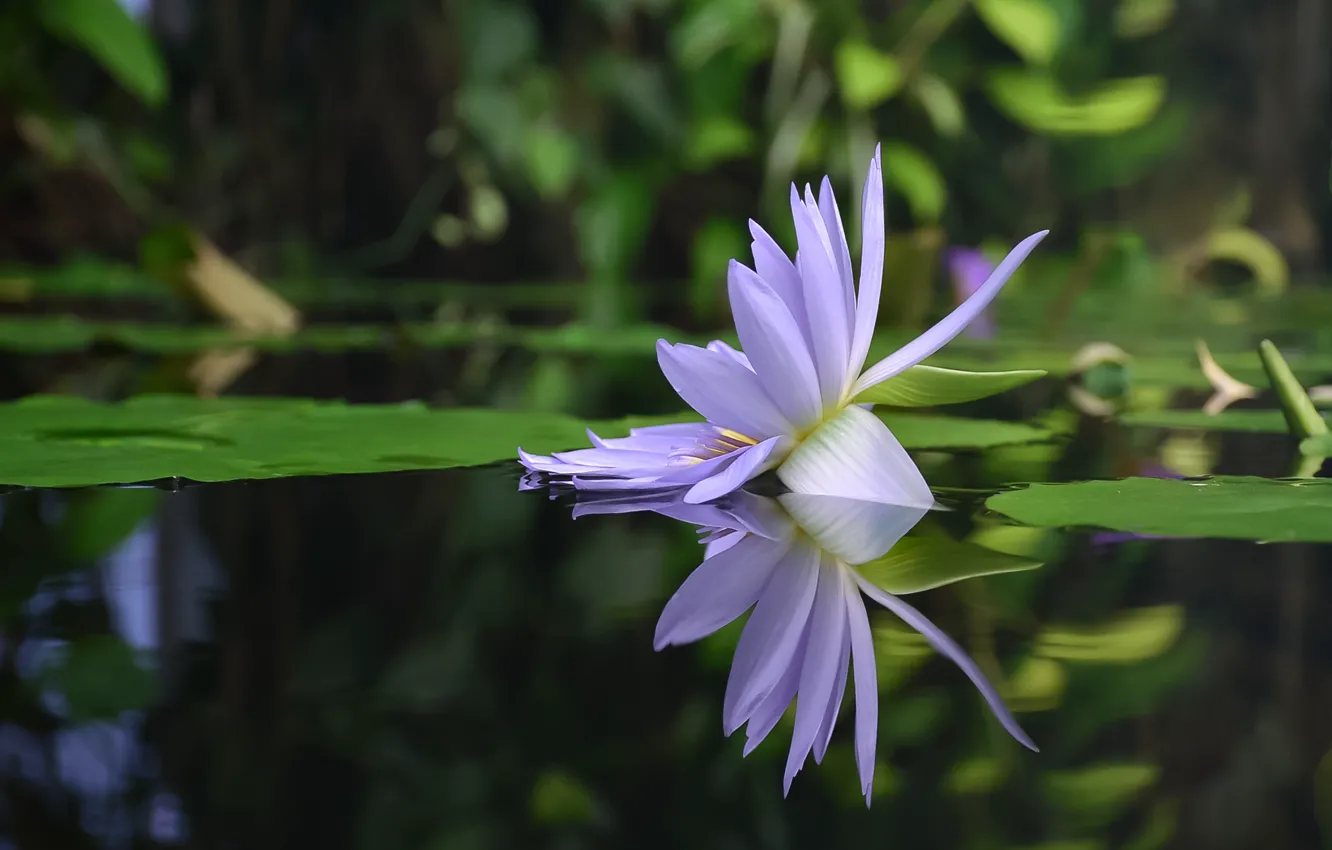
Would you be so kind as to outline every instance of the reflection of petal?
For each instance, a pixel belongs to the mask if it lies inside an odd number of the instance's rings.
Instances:
[[[738,618],[757,601],[774,568],[788,549],[788,544],[751,535],[707,559],[691,573],[665,606],[657,624],[654,646],[659,650],[669,645],[693,642],[707,636]]]
[[[978,666],[951,638],[912,606],[901,599],[878,588],[868,581],[858,577],[858,584],[863,592],[888,609],[925,638],[935,650],[952,661],[968,676],[979,691],[1004,729],[1017,740],[1029,749],[1039,751],[1036,746],[1021,728],[1008,710],[996,688],[990,683]]]
[[[777,436],[732,453],[736,456],[723,472],[708,477],[693,486],[684,496],[685,501],[692,504],[708,502],[725,496],[739,489],[747,482],[772,468],[783,458],[791,443],[790,437]]]
[[[862,789],[868,805],[872,791],[878,721],[878,684],[872,634],[864,604],[852,575],[849,571],[842,576],[847,588],[846,597],[855,695],[855,752]]]
[[[809,634],[799,681],[794,729],[784,773],[784,790],[788,793],[792,780],[802,767],[816,739],[839,677],[837,662],[841,658],[847,624],[847,613],[839,568],[830,555],[824,554],[820,565],[817,591],[809,623]]]
[[[846,408],[835,418],[825,423],[796,448],[778,470],[778,477],[794,492],[818,495],[837,496],[909,507],[931,507],[935,500],[918,469],[898,440],[877,416],[855,405]]]
[[[881,557],[928,513],[928,508],[902,506],[842,497],[801,493],[788,493],[779,496],[778,500],[798,526],[813,538],[818,545],[837,556],[850,565],[858,565]]]

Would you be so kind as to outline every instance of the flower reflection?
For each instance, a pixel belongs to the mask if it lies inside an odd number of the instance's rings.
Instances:
[[[784,772],[784,793],[811,753],[819,763],[827,750],[850,672],[855,699],[855,750],[862,790],[868,804],[872,790],[878,717],[878,690],[872,634],[863,597],[868,596],[898,616],[968,675],[1005,729],[1027,748],[1036,749],[974,661],[949,637],[912,606],[867,580],[859,567],[883,557],[929,510],[836,496],[788,493],[770,499],[742,491],[722,501],[701,505],[687,504],[676,495],[658,493],[608,497],[585,494],[574,510],[575,515],[652,511],[700,526],[706,556],[665,605],[655,630],[655,649],[700,640],[750,612],[735,651],[723,704],[723,727],[727,736],[745,725],[747,756],[775,727],[794,699],[796,707],[792,740]]]

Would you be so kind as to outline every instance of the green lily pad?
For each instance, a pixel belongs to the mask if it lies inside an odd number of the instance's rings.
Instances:
[[[1268,542],[1332,542],[1332,479],[1282,481],[1251,477],[1219,477],[1203,480],[1139,478],[1059,484],[1035,484],[989,497],[985,507],[1028,525],[1043,527],[1092,527],[1145,535],[1250,540]]]
[[[1030,570],[1042,566],[1039,561],[994,551],[975,544],[953,540],[938,534],[904,537],[882,556],[856,568],[864,578],[889,593],[903,595],[932,589],[956,582],[988,575]]]
[[[913,450],[985,449],[1003,445],[1016,445],[1041,442],[1051,439],[1054,435],[1050,430],[1020,423],[991,420],[958,418],[938,415],[892,413],[880,413],[880,418],[886,423],[905,448]]]
[[[997,372],[974,372],[919,365],[859,393],[854,400],[858,403],[870,403],[898,407],[923,407],[967,402],[996,395],[1039,379],[1048,373],[1043,370],[1024,370]]]
[[[1287,434],[1286,422],[1281,412],[1276,410],[1228,410],[1218,414],[1208,414],[1200,410],[1164,410],[1133,412],[1123,415],[1120,419],[1124,424],[1137,427],[1151,427],[1177,429],[1193,429],[1210,431],[1277,434]]]

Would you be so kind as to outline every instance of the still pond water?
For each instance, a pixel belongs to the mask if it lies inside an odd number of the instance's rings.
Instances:
[[[698,527],[649,510],[590,515],[570,498],[519,489],[520,469],[510,462],[472,469],[148,488],[14,491],[0,497],[0,613],[4,628],[0,712],[0,848],[534,848],[1086,848],[1315,848],[1325,843],[1319,817],[1332,813],[1332,689],[1327,546],[1019,526],[983,506],[1008,481],[1163,476],[1161,457],[1184,469],[1204,451],[1210,473],[1288,476],[1292,451],[1280,435],[1132,436],[1126,428],[1083,420],[1063,444],[928,455],[921,464],[948,511],[930,512],[907,535],[917,553],[901,591],[977,661],[1041,751],[1027,752],[1002,730],[966,677],[887,611],[869,604],[881,691],[874,804],[866,809],[856,776],[850,694],[822,765],[809,764],[782,798],[790,715],[745,759],[743,734],[722,735],[722,699],[741,622],[695,644],[653,652],[653,630],[664,603],[702,558]]]

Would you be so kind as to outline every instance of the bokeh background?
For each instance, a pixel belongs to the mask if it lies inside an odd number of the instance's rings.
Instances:
[[[1251,350],[1263,335],[1311,358],[1332,349],[1327,257],[1332,250],[1332,12],[1324,0],[377,0],[10,0],[0,7],[0,398],[52,391],[112,402],[148,391],[502,407],[602,419],[680,409],[650,358],[655,339],[726,334],[725,263],[748,255],[750,216],[793,249],[787,186],[831,177],[856,251],[861,180],[876,143],[883,145],[889,237],[881,326],[890,340],[938,319],[1014,242],[1041,228],[1053,231],[966,345],[976,363],[1036,365],[1059,376],[966,412],[1050,427],[1060,441],[926,456],[929,481],[973,493],[1020,481],[1223,472],[1288,476],[1294,452],[1282,435],[1133,431],[1106,417],[1123,407],[1199,409],[1213,392],[1194,352],[1200,338],[1244,381],[1263,383]],[[889,620],[876,620],[884,711],[876,802],[865,812],[844,737],[780,799],[784,731],[745,761],[717,722],[734,630],[687,650],[650,652],[655,611],[700,556],[692,529],[647,515],[569,521],[567,505],[517,491],[516,469],[501,468],[151,489],[7,493],[0,523],[0,848],[160,847],[481,848],[814,848],[888,846],[1064,850],[1322,847],[1319,816],[1332,815],[1332,687],[1326,546],[1134,540],[1006,526],[964,510],[938,521],[950,536],[1045,560],[1044,570],[969,581],[920,603],[995,675],[1044,753],[1026,758],[991,725],[962,678]],[[1310,386],[1332,384],[1332,370],[1304,369]],[[1261,389],[1236,405],[1273,406]]]

